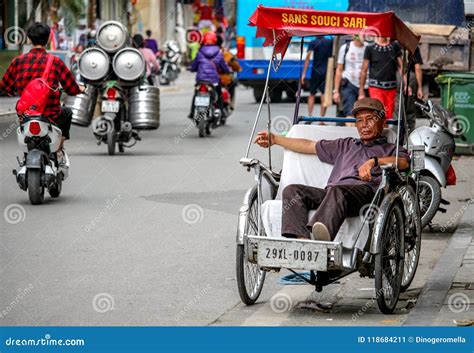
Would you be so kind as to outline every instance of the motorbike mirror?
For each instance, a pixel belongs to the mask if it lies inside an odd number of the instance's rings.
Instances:
[[[421,109],[427,111],[429,111],[430,107],[428,104],[424,104],[426,103],[422,100],[417,98],[415,98],[414,102],[416,106],[417,106]]]

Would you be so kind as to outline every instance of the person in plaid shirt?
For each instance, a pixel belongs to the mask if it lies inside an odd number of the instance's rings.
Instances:
[[[33,79],[41,77],[45,69],[48,56],[45,47],[50,37],[50,29],[48,25],[41,23],[35,22],[27,29],[27,35],[34,47],[27,53],[18,57],[14,58],[7,70],[0,84],[0,91],[10,95],[21,95],[25,87]],[[69,139],[70,135],[69,133],[71,125],[72,111],[66,107],[61,107],[60,100],[61,91],[57,89],[60,85],[64,91],[69,95],[76,95],[82,92],[85,88],[79,86],[76,82],[73,75],[62,60],[55,56],[48,78],[49,83],[54,90],[51,90],[44,114],[47,118],[61,129],[63,138],[61,146],[63,145],[65,139]]]

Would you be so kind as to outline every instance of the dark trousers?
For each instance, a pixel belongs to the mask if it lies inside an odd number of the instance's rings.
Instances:
[[[336,237],[337,233],[345,218],[358,216],[363,206],[370,204],[375,194],[371,187],[367,185],[340,185],[331,187],[324,189],[298,184],[287,185],[283,192],[282,229],[282,236],[292,238],[299,236],[303,236],[308,237],[314,223],[319,222],[323,223],[328,229],[332,240]],[[308,220],[308,210],[317,210],[312,218]]]
[[[57,117],[57,118],[53,120],[57,127],[59,127],[62,132],[62,135],[67,141],[70,137],[70,132],[72,116],[72,111],[70,108],[66,107],[62,106],[64,107],[61,107],[61,111]]]

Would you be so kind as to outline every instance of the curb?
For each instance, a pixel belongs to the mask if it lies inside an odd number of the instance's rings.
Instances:
[[[7,111],[5,112],[0,112],[0,120],[4,120],[12,118],[16,118],[17,117],[17,113],[14,111]]]
[[[433,325],[443,306],[448,293],[451,288],[456,275],[463,262],[464,257],[471,242],[474,228],[474,203],[470,202],[467,207],[456,230],[443,253],[438,260],[419,296],[414,308],[409,314],[402,326],[429,326]]]
[[[173,93],[182,91],[182,88],[179,86],[159,86],[160,92],[161,93]]]

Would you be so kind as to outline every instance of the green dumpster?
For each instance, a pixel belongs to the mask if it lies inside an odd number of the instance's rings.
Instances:
[[[474,72],[464,72],[462,73],[448,73],[440,75],[436,78],[436,82],[440,85],[441,93],[441,105],[454,112],[458,117],[460,124],[462,124],[467,141],[463,141],[460,139],[456,139],[456,154],[474,154]]]

